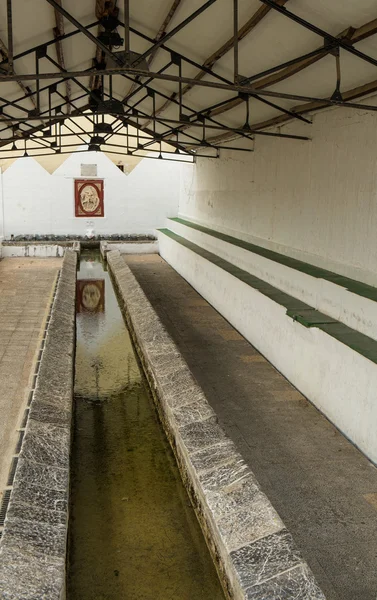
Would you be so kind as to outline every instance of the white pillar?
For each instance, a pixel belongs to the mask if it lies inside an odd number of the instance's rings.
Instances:
[[[4,230],[5,226],[4,221],[4,199],[3,178],[3,174],[1,166],[0,168],[0,244],[4,239],[4,234],[5,236]]]

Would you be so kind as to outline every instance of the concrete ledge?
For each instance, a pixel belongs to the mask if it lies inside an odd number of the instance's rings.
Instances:
[[[287,600],[324,600],[324,596],[296,547],[292,538],[266,496],[262,492],[254,475],[217,422],[217,418],[173,341],[167,333],[141,288],[118,251],[108,252],[108,264],[117,284],[128,324],[153,393],[159,414],[175,454],[183,479],[192,501],[228,598],[239,600],[266,600],[270,598],[283,598]]]
[[[46,258],[51,257],[63,257],[66,249],[66,246],[59,244],[48,243],[42,244],[23,243],[13,244],[9,243],[3,243],[1,251],[2,258],[21,257]]]
[[[75,328],[75,298],[77,253],[71,250],[66,250],[46,339],[24,439],[19,458],[0,547],[0,597],[4,600],[60,600],[65,597],[66,559],[66,543],[68,520],[69,482],[69,466],[74,366]]]
[[[74,241],[72,246],[72,250],[78,254],[79,257],[81,250],[81,245],[80,241]]]
[[[151,254],[158,253],[159,249],[158,240],[149,240],[127,241],[120,241],[116,242],[108,241],[101,241],[100,246],[100,252],[103,259],[106,260],[106,256],[108,252],[112,251],[117,250],[122,254]]]
[[[302,302],[278,290],[240,269],[178,236],[160,233],[160,255],[213,306],[249,341],[303,394],[363,452],[373,462],[377,463],[377,439],[375,434],[377,421],[377,408],[374,391],[377,385],[377,341],[349,329],[342,323],[320,322],[302,324],[299,315],[303,311],[310,313]]]
[[[176,234],[194,243],[234,265],[250,273],[303,302],[356,330],[377,340],[377,288],[310,264],[262,247],[179,218],[168,219],[168,227]]]

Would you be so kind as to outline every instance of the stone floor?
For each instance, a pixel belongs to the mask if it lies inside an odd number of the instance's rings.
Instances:
[[[35,364],[50,303],[52,298],[53,288],[62,260],[53,258],[43,259],[21,258],[5,258],[0,263],[0,501],[6,483],[11,462],[19,436],[17,430],[21,424],[35,369]]]
[[[182,278],[157,255],[124,257],[169,332],[175,341],[219,418],[220,422],[256,475],[262,487],[292,533],[314,573],[328,600],[375,600],[377,591],[377,469],[343,436],[223,318]]]

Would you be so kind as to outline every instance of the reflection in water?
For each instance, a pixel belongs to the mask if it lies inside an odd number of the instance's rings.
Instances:
[[[105,283],[103,279],[97,280],[77,280],[77,312],[104,312],[104,287]]]
[[[220,584],[193,510],[182,484],[170,447],[162,430],[143,378],[140,373],[108,274],[104,272],[100,262],[83,255],[78,276],[80,280],[103,280],[106,312],[84,311],[77,314],[77,338],[74,439],[73,445],[68,594],[68,600],[224,600]]]

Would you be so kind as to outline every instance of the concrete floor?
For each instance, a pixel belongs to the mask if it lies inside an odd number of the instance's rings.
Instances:
[[[377,469],[343,436],[314,407],[179,275],[157,255],[124,257],[167,329],[179,348],[218,416],[220,422],[256,475],[262,487],[290,530],[317,578],[328,600],[376,600],[377,590]]]
[[[35,368],[35,363],[50,303],[52,298],[53,288],[58,271],[62,263],[62,259],[5,258],[0,263],[0,502],[6,483],[11,462],[19,436],[17,431],[22,421]]]

